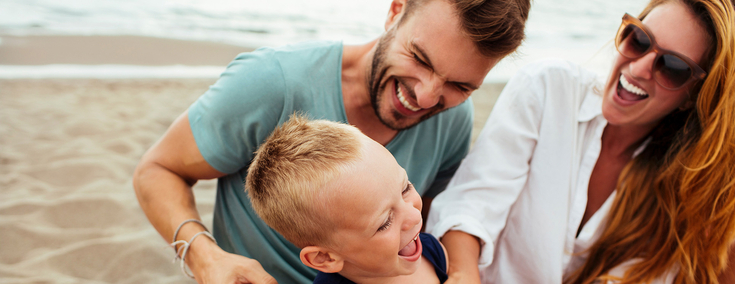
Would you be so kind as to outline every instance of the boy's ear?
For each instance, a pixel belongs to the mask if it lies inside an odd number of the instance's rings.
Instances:
[[[344,259],[338,254],[328,249],[317,246],[307,246],[301,250],[300,255],[301,262],[310,267],[325,273],[336,273],[342,270],[344,263]]]
[[[406,0],[392,0],[391,3],[389,11],[385,24],[385,29],[386,31],[390,29],[394,24],[396,24],[403,14],[406,2]]]

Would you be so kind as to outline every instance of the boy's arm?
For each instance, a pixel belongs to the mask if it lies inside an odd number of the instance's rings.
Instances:
[[[480,282],[478,263],[481,248],[479,239],[462,231],[448,231],[441,239],[442,246],[445,250],[448,266],[447,270],[449,277],[445,284],[479,284]]]
[[[151,223],[165,240],[170,243],[175,230],[185,219],[200,219],[191,186],[201,179],[212,179],[225,175],[208,164],[199,151],[190,128],[187,111],[174,122],[161,139],[146,152],[135,170],[133,183],[139,203]],[[255,260],[225,252],[207,237],[198,237],[192,244],[186,256],[186,263],[191,269],[199,283],[276,283],[275,279],[267,274],[260,264]],[[205,229],[195,223],[188,223],[181,228],[177,240],[188,240],[196,233]]]

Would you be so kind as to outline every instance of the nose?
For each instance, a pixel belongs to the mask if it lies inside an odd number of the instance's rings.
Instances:
[[[406,203],[407,214],[405,215],[407,216],[403,223],[402,230],[407,231],[413,229],[413,228],[422,224],[421,207],[421,198],[415,198],[418,200],[412,200]]]
[[[406,219],[402,227],[403,231],[407,231],[411,230],[417,226],[418,226],[423,223],[422,222],[421,212],[416,208],[412,207],[408,214]]]
[[[649,53],[640,58],[633,60],[629,63],[629,67],[631,75],[632,76],[639,79],[643,79],[647,80],[652,78],[652,70],[653,62],[656,57],[656,52],[649,52]]]
[[[424,109],[430,108],[438,104],[442,94],[441,95],[443,84],[443,79],[438,76],[431,74],[426,77],[418,82],[415,86],[414,91],[416,95],[417,104]]]

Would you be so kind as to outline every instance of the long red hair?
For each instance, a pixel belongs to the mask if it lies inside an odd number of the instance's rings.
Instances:
[[[700,84],[698,93],[693,95],[696,106],[688,111],[676,111],[664,118],[651,134],[651,141],[643,152],[631,161],[622,172],[618,181],[617,194],[602,235],[590,249],[587,261],[581,268],[565,279],[565,283],[592,283],[597,280],[616,280],[620,283],[648,283],[670,271],[678,271],[675,283],[718,283],[717,277],[727,267],[728,251],[735,238],[735,33],[735,18],[732,0],[652,0],[640,16],[641,20],[656,6],[673,1],[687,5],[707,29],[711,39],[711,45],[702,65],[708,72],[707,78]],[[611,269],[630,259],[639,259],[627,271],[622,280],[608,275]]]

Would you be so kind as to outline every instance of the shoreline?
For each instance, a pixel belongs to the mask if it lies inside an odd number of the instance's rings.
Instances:
[[[151,66],[183,65],[194,66],[225,66],[239,53],[252,51],[256,48],[238,46],[221,43],[202,41],[195,41],[139,36],[116,35],[112,36],[95,35],[91,36],[73,35],[41,35],[24,36],[0,35],[0,65],[40,65],[63,64],[86,65],[128,65]]]

